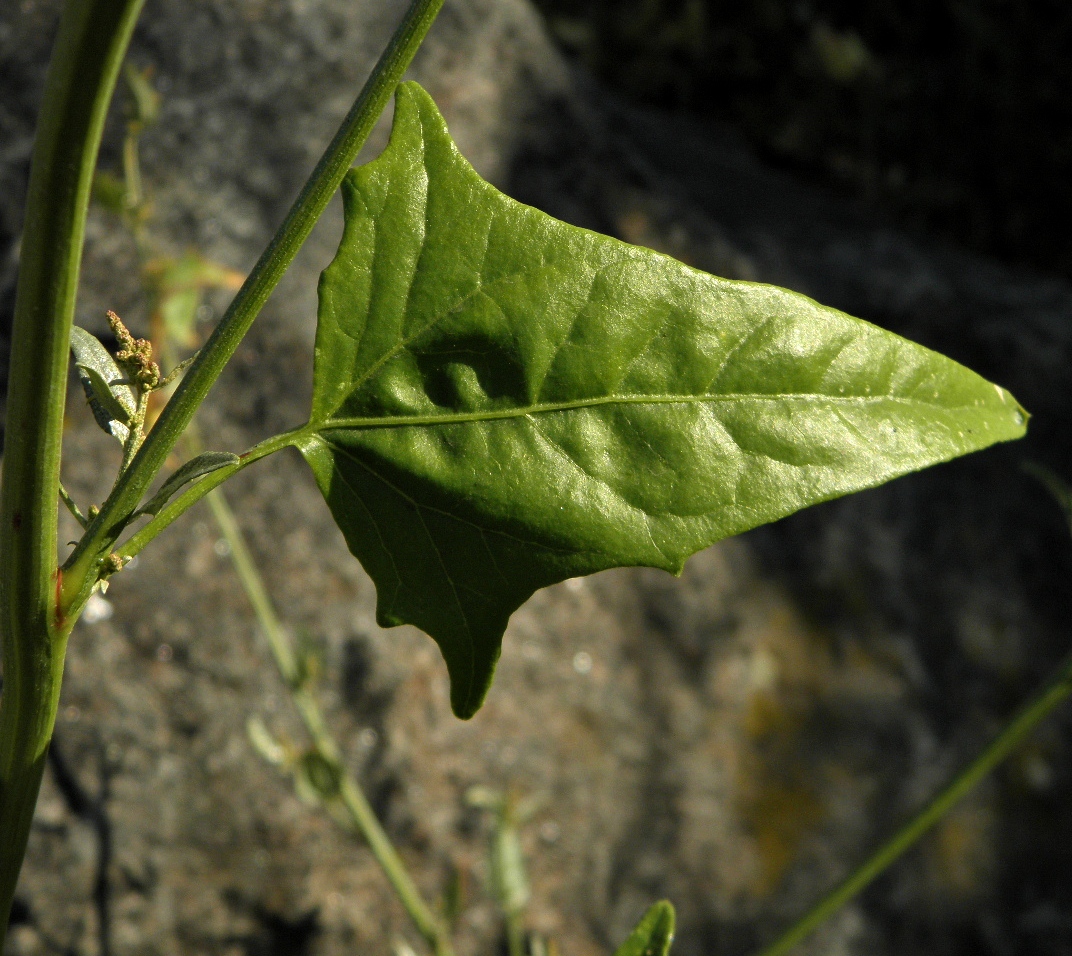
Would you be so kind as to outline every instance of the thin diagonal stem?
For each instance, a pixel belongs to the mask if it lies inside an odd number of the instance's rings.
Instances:
[[[937,823],[958,802],[1025,740],[1038,724],[1072,693],[1072,657],[1063,663],[1049,683],[1027,704],[1014,717],[981,754],[890,839],[848,877],[836,887],[773,943],[758,952],[755,956],[785,956],[809,934],[870,884]]]
[[[64,567],[63,602],[66,608],[78,608],[87,597],[101,559],[111,548],[190,421],[333,196],[403,76],[442,5],[443,0],[414,0],[359,96],[286,217],[142,445],[132,463],[120,479]]]
[[[208,504],[230,550],[231,560],[249,599],[278,669],[317,751],[341,772],[339,798],[346,815],[341,821],[366,842],[416,928],[437,956],[453,956],[449,940],[443,927],[425,902],[356,781],[344,771],[339,749],[326,725],[316,696],[302,678],[301,669],[290,638],[280,620],[234,515],[220,488],[215,488],[207,494]],[[202,450],[192,427],[185,438],[186,450],[191,456]]]

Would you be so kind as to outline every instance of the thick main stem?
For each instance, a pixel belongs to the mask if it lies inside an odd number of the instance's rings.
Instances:
[[[443,0],[414,0],[358,97],[279,229],[258,261],[139,450],[130,468],[126,470],[65,566],[63,606],[78,607],[87,595],[98,562],[120,536],[125,519],[132,513],[263,306],[313,228],[371,132],[441,8]]]
[[[1015,749],[1037,726],[1049,714],[1072,693],[1072,658],[1068,658],[1040,693],[1025,705],[978,757],[877,851],[774,942],[759,952],[756,956],[784,956],[820,925],[865,888],[942,819],[944,815]]]
[[[142,0],[67,0],[48,74],[32,161],[14,319],[7,406],[3,486],[0,495],[0,606],[4,675],[3,697],[0,701],[0,950],[28,836],[58,703],[66,641],[71,625],[57,601],[62,583],[57,567],[57,510],[61,437],[66,392],[67,358],[91,183],[106,112]]]

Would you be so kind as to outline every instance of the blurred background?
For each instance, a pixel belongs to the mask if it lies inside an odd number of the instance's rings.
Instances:
[[[1072,266],[1072,248],[1059,223],[1070,199],[1069,166],[1072,155],[1072,82],[1065,64],[1072,42],[1072,18],[1066,4],[940,0],[936,2],[863,2],[759,0],[735,5],[696,0],[536,0],[558,42],[572,56],[631,102],[732,125],[765,161],[896,214],[899,222],[1010,262],[1033,265],[1066,275]]]
[[[450,716],[445,668],[432,641],[411,628],[378,629],[372,585],[343,545],[302,462],[281,455],[245,471],[225,489],[288,633],[308,651],[327,724],[426,896],[450,918],[459,955],[505,953],[506,920],[489,847],[508,821],[526,872],[518,920],[561,954],[609,954],[653,899],[669,897],[679,909],[679,956],[745,956],[773,938],[971,759],[1069,651],[1071,544],[1062,511],[1021,465],[1031,459],[1071,479],[1072,300],[1069,207],[1072,11],[1058,2],[705,2],[698,0],[449,0],[412,72],[437,100],[464,155],[500,189],[566,220],[659,250],[719,275],[783,284],[943,351],[1010,389],[1033,415],[1029,438],[752,531],[694,557],[680,580],[641,568],[611,572],[543,590],[512,618],[496,683],[482,712],[465,724]],[[261,956],[424,952],[368,852],[266,756],[308,745],[231,561],[234,547],[202,504],[121,574],[74,631],[59,721],[9,937],[11,954],[214,954]],[[104,309],[116,309],[138,335],[171,335],[180,352],[203,338],[282,217],[402,13],[401,0],[149,0],[129,56],[133,75],[111,112],[89,226],[77,322],[107,338]],[[1072,714],[1063,710],[916,849],[800,949],[807,954],[1056,956],[1072,952]],[[318,276],[337,246],[342,213],[332,205],[198,418],[208,447],[236,451],[306,419]],[[0,333],[7,348],[32,135],[59,0],[11,0],[0,8]],[[71,381],[63,481],[82,506],[104,499],[119,459]],[[115,194],[141,96],[156,104],[137,134],[143,197],[134,218]],[[386,119],[365,151],[369,159],[386,143]]]

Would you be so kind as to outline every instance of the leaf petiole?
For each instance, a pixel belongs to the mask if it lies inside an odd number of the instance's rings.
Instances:
[[[177,494],[155,513],[151,521],[130,537],[117,551],[125,560],[134,557],[151,541],[172,523],[215,488],[246,467],[275,452],[296,445],[306,434],[307,426],[265,440],[236,458],[233,463],[224,464],[187,485],[183,491]]]
[[[190,368],[198,356],[199,352],[195,353],[175,366],[169,374],[162,379],[157,385],[154,390],[164,389],[168,387],[177,380],[180,375]]]

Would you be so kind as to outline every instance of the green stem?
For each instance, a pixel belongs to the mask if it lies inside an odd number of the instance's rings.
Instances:
[[[0,494],[0,628],[2,635],[4,682],[0,711],[0,949],[24,853],[58,702],[67,636],[74,621],[57,602],[61,582],[57,568],[57,498],[69,344],[91,184],[106,113],[121,63],[143,0],[70,0],[65,4],[47,77],[31,168],[11,350],[3,484]]]
[[[136,383],[133,387],[138,396],[136,409],[128,424],[128,436],[124,446],[123,457],[119,473],[122,474],[130,465],[143,440],[143,431],[148,404],[149,393],[141,390]]]
[[[855,871],[774,942],[759,952],[756,956],[784,956],[822,923],[870,884],[939,821],[948,811],[1028,737],[1041,721],[1072,693],[1072,657],[1064,662],[1050,682],[1027,705],[1022,708],[982,753],[912,819]]]
[[[424,901],[408,873],[403,862],[393,847],[364,795],[348,775],[343,774],[340,784],[340,797],[349,817],[351,829],[364,838],[418,931],[432,949],[435,956],[454,956],[445,930]]]
[[[225,481],[250,465],[271,454],[293,445],[307,432],[303,428],[266,439],[239,457],[240,461],[236,464],[221,468],[198,480],[176,496],[142,528],[134,534],[117,549],[122,556],[128,559],[138,554],[147,544],[196,503]]]
[[[525,956],[525,936],[521,913],[515,910],[511,910],[505,916],[508,950],[508,956]]]
[[[316,749],[322,757],[340,770],[340,799],[346,813],[343,823],[365,840],[417,930],[421,934],[437,956],[453,956],[445,931],[425,902],[357,783],[344,771],[338,747],[326,726],[316,697],[301,680],[299,664],[289,637],[277,615],[273,604],[232,511],[220,489],[214,489],[206,495],[214,518],[230,548],[231,559],[266,639],[278,669],[288,688]],[[188,431],[189,453],[196,454],[199,448]]]
[[[130,215],[136,216],[143,203],[143,195],[139,156],[139,138],[141,130],[141,124],[137,122],[130,124],[123,145],[123,160],[124,178],[126,186],[124,202]]]
[[[99,561],[111,548],[196,411],[333,196],[395,90],[440,9],[443,0],[414,0],[359,96],[286,217],[142,445],[130,468],[123,474],[64,567],[63,606],[76,607],[84,601],[95,578]]]
[[[298,672],[297,658],[283,628],[230,507],[220,489],[216,488],[209,492],[207,496],[209,506],[220,531],[230,547],[230,557],[255,614],[283,680],[290,687],[296,683]]]

